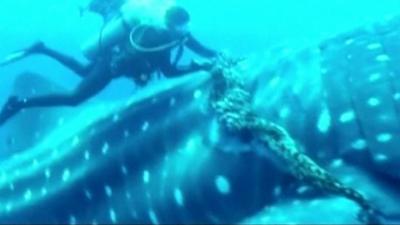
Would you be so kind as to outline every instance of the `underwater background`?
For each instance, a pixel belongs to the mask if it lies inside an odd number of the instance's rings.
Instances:
[[[294,178],[285,170],[287,166],[258,153],[239,141],[219,134],[217,121],[205,110],[209,78],[205,72],[179,78],[154,80],[147,87],[138,87],[126,79],[116,80],[100,94],[83,105],[74,108],[28,109],[0,128],[0,223],[94,223],[150,223],[154,224],[189,223],[236,223],[240,224],[281,223],[299,224],[306,223],[360,223],[357,218],[358,205],[344,198],[328,194]],[[192,21],[190,25],[192,33],[206,45],[238,57],[246,57],[243,75],[252,83],[253,106],[260,115],[284,127],[308,155],[342,181],[365,195],[378,208],[390,215],[400,214],[400,142],[400,78],[400,2],[393,0],[370,1],[352,0],[320,1],[316,0],[246,1],[233,0],[214,1],[178,0],[174,1],[130,0],[146,4],[160,14],[165,7],[175,3],[184,6],[191,13]],[[1,0],[0,5],[0,57],[27,46],[40,39],[50,46],[85,61],[80,49],[83,42],[101,30],[103,19],[100,15],[87,9],[90,0]],[[80,77],[45,56],[33,56],[0,69],[0,105],[4,104],[9,95],[30,96],[61,90],[70,90],[79,83]],[[107,5],[114,1],[97,1]],[[400,219],[386,222],[398,223]]]

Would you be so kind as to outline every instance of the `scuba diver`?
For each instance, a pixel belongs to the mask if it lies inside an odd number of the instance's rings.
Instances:
[[[6,64],[33,54],[43,54],[56,60],[83,78],[74,90],[62,93],[56,93],[23,99],[16,96],[11,96],[4,106],[0,114],[0,126],[23,109],[35,107],[72,106],[77,106],[103,90],[113,79],[123,76],[130,78],[137,84],[142,86],[146,84],[153,73],[160,72],[167,78],[180,76],[198,71],[211,69],[212,65],[210,61],[202,63],[193,61],[189,65],[181,66],[177,64],[185,46],[197,54],[206,58],[215,58],[219,53],[204,46],[189,33],[187,26],[191,16],[183,7],[173,6],[166,11],[163,26],[147,25],[139,22],[133,23],[122,16],[121,17],[118,29],[125,32],[119,32],[118,43],[113,43],[115,37],[107,37],[107,28],[103,28],[94,48],[89,49],[92,53],[93,58],[88,65],[82,63],[72,58],[54,50],[39,42],[26,49],[11,55],[5,63]],[[178,49],[175,59],[171,61],[172,49]]]

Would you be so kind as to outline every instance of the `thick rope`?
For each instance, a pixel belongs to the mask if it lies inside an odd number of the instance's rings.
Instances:
[[[285,129],[257,115],[253,110],[251,104],[251,94],[245,90],[243,81],[240,78],[240,74],[233,69],[233,64],[222,59],[211,72],[213,82],[213,86],[210,97],[210,106],[216,112],[218,120],[223,129],[227,132],[240,135],[243,132],[251,134],[252,138],[260,142],[264,146],[272,151],[289,166],[289,171],[298,179],[330,193],[339,195],[349,199],[355,202],[361,207],[362,211],[358,218],[364,222],[376,224],[376,218],[377,212],[367,199],[361,193],[354,189],[347,186],[325,170],[308,156],[299,150],[294,141],[286,131]]]

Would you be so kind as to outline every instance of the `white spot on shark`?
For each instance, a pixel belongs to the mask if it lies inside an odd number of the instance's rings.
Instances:
[[[355,114],[353,110],[348,110],[350,111],[347,111],[341,114],[340,119],[339,117],[340,122],[345,123],[349,122],[355,119]]]
[[[46,188],[44,187],[42,187],[41,192],[42,196],[46,196],[48,192]]]
[[[376,58],[377,61],[380,62],[387,62],[391,59],[390,58],[389,56],[385,54],[380,54],[382,55],[378,55]]]
[[[400,93],[395,93],[393,97],[395,100],[400,100]]]
[[[75,136],[72,141],[72,147],[77,147],[75,146],[79,145],[80,141],[79,137]]]
[[[106,185],[104,186],[105,192],[108,198],[109,197],[110,198],[112,196],[113,192],[110,186]]]
[[[382,77],[382,74],[380,73],[374,73],[370,75],[368,79],[370,83],[371,82],[374,82],[378,80]]]
[[[127,200],[131,199],[132,195],[131,197],[131,194],[127,191],[125,195],[126,195],[126,199],[129,199]]]
[[[226,195],[230,193],[231,189],[229,181],[226,177],[222,176],[217,176],[215,180],[215,184],[217,188],[218,191],[222,194]]]
[[[102,154],[105,155],[107,154],[109,149],[109,145],[108,142],[105,142],[102,147]]]
[[[380,143],[385,143],[390,141],[393,137],[394,136],[388,133],[381,133],[382,134],[378,134],[376,137],[377,141],[382,142]]]
[[[116,214],[113,208],[112,208],[110,209],[109,210],[109,216],[112,223],[115,224],[117,223],[117,219]]]
[[[27,189],[24,194],[24,200],[26,201],[30,201],[32,198],[32,191],[29,189]]]
[[[146,171],[143,171],[143,182],[146,184],[150,182],[150,174],[148,170],[144,170]]]
[[[296,192],[299,194],[303,194],[307,192],[310,188],[306,186],[301,186],[297,188]]]
[[[177,204],[182,207],[183,205],[184,207],[184,197],[181,190],[179,188],[175,188],[174,193],[174,197]]]
[[[318,122],[317,125],[318,130],[322,133],[326,133],[329,129],[331,125],[331,116],[328,109],[326,107],[321,113],[319,116]]]
[[[85,197],[89,200],[91,200],[93,196],[92,195],[92,194],[89,190],[85,189],[84,191]]]
[[[176,103],[176,99],[175,98],[171,98],[169,102],[170,107],[174,106]]]
[[[45,175],[45,176],[48,180],[51,176],[51,172],[49,168],[45,169],[45,173],[44,171]]]
[[[282,190],[281,186],[277,186],[275,187],[273,192],[275,197],[279,197],[281,195],[282,191]]]
[[[62,126],[64,123],[64,118],[62,117],[60,117],[57,122],[58,124],[58,126]]]
[[[210,131],[207,133],[209,134],[208,137],[212,144],[216,144],[219,140],[220,138],[219,125],[217,121],[218,120],[213,120],[210,127]]]
[[[150,125],[148,121],[145,121],[143,124],[141,129],[143,130],[141,131],[147,131],[149,127],[149,125]]]
[[[71,215],[69,219],[69,223],[70,225],[74,225],[77,224],[77,221],[75,216]]]
[[[194,97],[194,99],[199,99],[202,95],[202,91],[198,90],[195,90],[193,95]]]
[[[85,160],[89,160],[90,158],[90,152],[86,150],[84,154],[84,156]]]
[[[62,177],[62,179],[64,182],[68,181],[70,177],[70,173],[69,169],[64,169]]]
[[[379,49],[383,46],[379,43],[372,43],[368,45],[367,46],[368,51],[369,50],[374,50]]]
[[[290,113],[290,109],[287,107],[283,107],[279,112],[279,117],[283,119],[287,118],[288,117]]]
[[[353,149],[360,150],[366,149],[367,145],[367,142],[363,139],[358,139],[351,143],[351,146]]]
[[[270,81],[269,80],[268,86],[270,86],[270,88],[274,87],[278,85],[280,81],[280,77],[278,76],[273,77]]]
[[[152,224],[157,225],[159,224],[159,221],[155,212],[154,212],[151,208],[148,212],[149,217],[152,223]]]
[[[7,213],[8,211],[8,213],[11,212],[13,210],[13,206],[12,203],[8,202],[5,207]]]
[[[351,38],[346,40],[345,41],[345,45],[350,45],[355,42],[355,40]]]
[[[10,183],[9,185],[9,189],[12,191],[16,190],[15,189],[15,187],[13,183]]]
[[[388,160],[388,156],[384,154],[380,154],[382,153],[374,155],[374,157],[375,161],[379,162],[383,162]]]
[[[129,130],[124,130],[124,137],[127,138],[131,135],[130,134]]]
[[[0,180],[1,182],[5,182],[7,180],[7,176],[5,172],[3,171],[2,170]]]
[[[379,102],[381,101],[377,98],[371,97],[373,98],[369,98],[367,102],[369,106],[374,107],[378,106],[381,102]]]
[[[114,114],[113,119],[112,118],[113,122],[118,122],[120,118],[118,114]]]
[[[341,159],[335,159],[335,161],[334,159],[330,165],[332,168],[339,168],[343,166],[343,160]]]
[[[128,173],[128,171],[125,165],[121,165],[121,171],[123,175],[127,175]]]
[[[38,163],[37,159],[34,159],[32,162],[32,167],[36,168],[37,167],[39,163]]]

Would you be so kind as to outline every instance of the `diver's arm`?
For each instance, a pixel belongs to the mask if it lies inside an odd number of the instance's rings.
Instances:
[[[188,39],[186,43],[186,46],[194,52],[204,57],[209,58],[216,57],[218,53],[218,52],[208,48],[203,45],[190,34],[188,35]]]
[[[175,77],[182,76],[187,74],[209,69],[212,65],[209,63],[205,63],[201,64],[193,61],[188,65],[176,66],[172,65],[170,61],[170,54],[165,54],[160,61],[160,69],[163,74],[167,77]]]
[[[167,78],[168,77],[176,77],[181,76],[192,73],[197,72],[202,70],[203,69],[199,66],[193,65],[193,64],[182,66],[177,66],[175,67],[170,64],[169,65],[165,65],[165,66],[161,68],[161,70]]]

